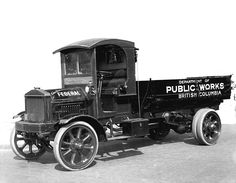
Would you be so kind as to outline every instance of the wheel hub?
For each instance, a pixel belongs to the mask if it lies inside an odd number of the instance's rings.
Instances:
[[[214,124],[210,124],[209,128],[212,132],[213,131],[216,129],[216,125]]]
[[[80,140],[75,139],[71,144],[71,147],[70,148],[74,151],[83,149],[83,145],[84,146],[82,141]]]
[[[81,149],[83,146],[83,144],[78,142],[77,143],[76,141],[75,146],[77,149]]]
[[[217,137],[219,132],[219,130],[216,124],[217,124],[217,121],[212,121],[208,122],[208,123],[206,127],[205,135],[208,139],[212,139]]]

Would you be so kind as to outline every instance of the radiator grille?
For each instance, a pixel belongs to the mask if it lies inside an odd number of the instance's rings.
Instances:
[[[25,115],[26,120],[33,122],[43,122],[45,119],[45,109],[44,102],[43,98],[32,97],[28,97],[28,99],[27,97],[25,102],[26,112],[26,117]]]

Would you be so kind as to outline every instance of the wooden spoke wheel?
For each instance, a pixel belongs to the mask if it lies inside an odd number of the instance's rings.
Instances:
[[[36,135],[32,136],[26,133],[27,134],[23,134],[23,132],[19,132],[14,129],[16,128],[13,128],[10,138],[10,144],[13,151],[18,157],[29,160],[36,159],[43,155],[44,154],[46,150],[45,147],[40,139],[38,139]]]
[[[94,129],[88,124],[84,122],[78,121],[80,122],[75,122],[61,128],[60,129],[57,133],[54,142],[54,148],[53,148],[55,156],[57,160],[65,169],[70,170],[80,170],[84,169],[90,165],[93,161],[97,153],[98,149],[98,138],[96,133]]]
[[[195,114],[192,125],[192,131],[196,140],[201,144],[206,145],[212,145],[216,144],[221,132],[221,121],[219,116],[216,112],[215,110],[206,108],[205,109],[201,109]]]

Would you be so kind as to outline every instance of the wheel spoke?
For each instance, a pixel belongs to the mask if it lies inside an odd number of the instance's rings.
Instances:
[[[84,164],[87,160],[88,162],[88,158],[84,158],[83,161],[81,158],[81,160]]]
[[[81,135],[82,129],[82,128],[79,128],[77,133],[77,137],[79,140]]]
[[[16,137],[17,142],[18,141],[25,140],[23,137]]]
[[[80,161],[84,163],[89,159],[81,152],[80,153]]]
[[[214,115],[210,115],[208,118],[208,122],[209,120],[211,123],[213,116]]]
[[[93,150],[94,148],[94,146],[90,144],[86,144],[83,146],[84,148],[85,149]]]
[[[215,138],[220,135],[220,132],[216,130],[213,131],[211,136],[214,138]]]
[[[38,143],[34,145],[39,149],[41,149],[43,146],[41,144]]]
[[[70,163],[74,165],[75,165],[76,152],[74,152],[71,157]]]
[[[61,147],[61,150],[64,151],[70,149],[66,147]]]
[[[203,126],[202,128],[205,129],[208,127],[208,123],[210,123],[208,121],[204,121]]]
[[[69,142],[63,141],[62,144],[67,145],[71,145],[71,142]]]
[[[208,140],[212,140],[213,139],[211,135],[209,135],[206,137]]]
[[[69,149],[62,155],[65,156],[73,150]]]
[[[69,135],[72,141],[73,140],[75,139],[72,133],[72,131],[69,131]]]
[[[29,144],[29,152],[32,153],[33,153],[32,148],[32,144]]]
[[[89,134],[84,138],[82,139],[83,143],[89,138],[91,137],[91,134]]]
[[[208,132],[206,131],[208,131],[206,126],[204,126],[203,128],[202,126],[202,131],[204,134]]]
[[[215,120],[211,123],[214,124],[216,127],[218,123],[217,120]]]

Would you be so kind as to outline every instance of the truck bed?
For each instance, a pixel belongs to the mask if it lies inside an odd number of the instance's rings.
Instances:
[[[217,76],[195,77],[183,79],[165,80],[158,80],[138,81],[137,85],[139,92],[140,99],[140,103],[142,110],[149,108],[160,110],[176,110],[176,106],[178,108],[209,107],[213,105],[219,105],[225,99],[229,99],[231,94],[231,74],[226,76]]]

